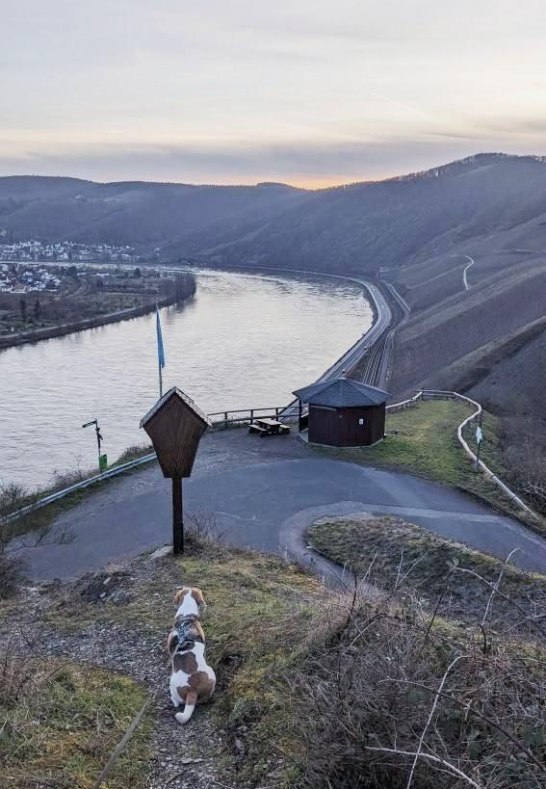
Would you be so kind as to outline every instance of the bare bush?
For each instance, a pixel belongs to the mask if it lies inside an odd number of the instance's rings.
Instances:
[[[535,417],[516,416],[512,419],[503,421],[502,443],[504,447],[503,454],[503,461],[509,471],[510,478],[519,493],[539,512],[546,515],[546,432],[543,422]]]
[[[17,509],[21,506],[27,494],[26,489],[20,485],[15,483],[11,483],[7,485],[0,485],[0,520],[7,515]]]
[[[222,548],[220,542],[222,534],[219,530],[214,513],[205,513],[191,513],[186,516],[185,541],[188,547],[195,551],[204,550],[217,552],[221,552]]]
[[[305,743],[305,760],[299,786],[329,789],[351,787],[403,789],[461,789],[467,785],[485,789],[536,789],[546,782],[546,653],[537,643],[511,643],[497,637],[487,623],[488,608],[479,627],[459,627],[433,616],[423,616],[418,599],[400,609],[387,597],[371,604],[353,595],[348,616],[331,627],[330,636],[314,648],[292,682],[295,710],[295,737]]]
[[[18,485],[13,484],[0,487],[0,601],[14,594],[22,578],[22,563],[16,556],[8,555],[7,549],[10,536],[7,525],[1,521],[7,514],[17,508],[24,494],[24,489]]]
[[[141,445],[132,445],[126,448],[117,459],[116,463],[121,464],[134,460],[151,453],[154,451],[151,445],[139,444]]]

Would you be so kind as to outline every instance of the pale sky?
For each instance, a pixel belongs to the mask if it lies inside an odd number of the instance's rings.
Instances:
[[[103,181],[136,179],[200,183],[252,183],[271,179],[309,187],[380,178],[418,170],[482,151],[546,154],[546,4],[539,0],[278,0],[0,0],[0,175],[19,174],[69,175]]]

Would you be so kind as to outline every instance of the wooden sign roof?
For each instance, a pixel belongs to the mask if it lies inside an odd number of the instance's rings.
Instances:
[[[190,397],[174,386],[149,410],[140,423],[151,439],[162,470],[165,477],[178,478],[190,476],[201,436],[212,423]]]

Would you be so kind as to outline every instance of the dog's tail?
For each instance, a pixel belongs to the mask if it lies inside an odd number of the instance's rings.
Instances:
[[[197,692],[192,690],[187,693],[185,700],[185,704],[184,711],[175,714],[176,720],[181,724],[187,723],[190,719],[194,711],[197,701],[198,696]]]

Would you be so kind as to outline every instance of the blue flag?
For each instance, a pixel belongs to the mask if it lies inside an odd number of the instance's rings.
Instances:
[[[159,311],[157,308],[156,313],[156,319],[157,341],[158,361],[160,369],[165,367],[165,355],[162,334],[160,319]]]

